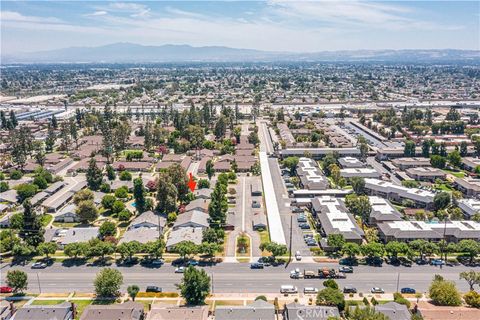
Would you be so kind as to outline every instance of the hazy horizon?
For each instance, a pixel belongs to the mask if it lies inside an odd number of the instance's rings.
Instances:
[[[479,3],[474,1],[335,1],[295,2],[279,0],[243,2],[202,1],[162,2],[140,2],[76,1],[72,2],[36,1],[2,1],[1,18],[1,55],[11,55],[24,52],[28,53],[73,47],[97,47],[122,42],[151,46],[159,46],[169,44],[179,45],[183,44],[196,47],[215,46],[266,51],[301,53],[347,50],[368,50],[441,49],[480,50]]]

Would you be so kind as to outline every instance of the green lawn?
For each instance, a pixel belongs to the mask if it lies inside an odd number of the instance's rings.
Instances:
[[[264,230],[262,231],[258,231],[260,235],[261,243],[266,243],[270,241],[270,238],[268,230]]]
[[[75,303],[75,304],[77,308],[77,314],[75,318],[76,320],[80,319],[80,317],[82,314],[85,308],[92,303],[92,300],[71,300],[71,302]]]
[[[436,184],[435,187],[436,190],[446,191],[450,191],[454,190],[448,185],[443,183],[441,184]]]
[[[66,300],[35,300],[30,304],[33,305],[55,305],[63,303]]]
[[[53,216],[49,214],[46,214],[41,216],[41,223],[43,227],[45,227],[52,221],[53,217]]]
[[[466,174],[462,171],[455,171],[444,169],[442,170],[448,174],[450,174],[458,178],[462,178],[465,177]]]

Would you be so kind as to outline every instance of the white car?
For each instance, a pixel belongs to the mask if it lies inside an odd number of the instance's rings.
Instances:
[[[175,273],[184,273],[185,271],[185,267],[181,266],[182,267],[178,267],[175,269]]]
[[[291,271],[290,274],[290,278],[295,279],[300,279],[304,277],[303,273],[297,268],[296,269]]]
[[[378,287],[374,287],[371,289],[371,293],[381,294],[385,293],[384,289]]]
[[[302,260],[302,256],[300,252],[301,251],[297,251],[296,250],[295,257],[297,261],[301,261]]]
[[[318,288],[310,287],[305,287],[304,290],[304,294],[317,294],[319,292]]]

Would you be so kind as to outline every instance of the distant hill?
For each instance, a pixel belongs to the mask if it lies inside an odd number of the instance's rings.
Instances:
[[[241,62],[302,61],[363,61],[410,62],[457,61],[475,61],[480,60],[480,51],[468,50],[454,50],[450,49],[440,50],[365,50],[343,51],[329,51],[310,53],[273,52],[248,49],[240,49],[221,46],[211,46],[195,47],[188,45],[175,45],[147,46],[130,43],[116,43],[108,45],[95,47],[73,47],[54,50],[2,56],[2,64],[19,63],[113,63],[158,62]]]

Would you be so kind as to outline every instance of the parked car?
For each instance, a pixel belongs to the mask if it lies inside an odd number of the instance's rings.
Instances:
[[[164,263],[164,261],[160,259],[154,259],[156,260],[152,260],[150,264],[155,267],[160,266],[162,266]]]
[[[307,222],[307,218],[303,215],[298,215],[297,218],[297,222],[301,223],[305,223]]]
[[[3,286],[1,287],[0,288],[0,293],[10,293],[14,290],[11,287],[7,286]]]
[[[355,287],[349,286],[345,286],[343,289],[343,293],[357,293],[357,289]]]
[[[339,272],[348,273],[353,273],[353,267],[349,266],[343,266],[339,268]]]
[[[319,288],[309,287],[305,287],[304,290],[304,294],[317,294],[319,290],[317,289]]]
[[[310,229],[310,225],[307,223],[299,223],[299,227],[304,230]]]
[[[385,293],[384,289],[383,289],[379,287],[374,287],[371,289],[371,293],[377,294],[381,294]]]
[[[406,287],[407,288],[403,288],[399,291],[403,294],[415,294],[416,292],[416,290],[412,288]]]
[[[187,262],[187,266],[198,266],[199,264],[199,262],[195,260],[190,260]]]
[[[424,265],[428,264],[428,261],[427,260],[418,258],[418,259],[415,260],[416,264],[420,265]]]
[[[181,266],[179,268],[178,266],[175,270],[175,273],[184,273],[185,271],[185,267]]]
[[[264,268],[264,264],[259,262],[253,262],[255,263],[251,263],[250,266],[251,269],[262,269]]]
[[[32,264],[31,268],[34,269],[43,269],[47,267],[47,264],[43,262],[36,262]]]
[[[292,212],[297,213],[304,213],[304,209],[299,207],[294,207],[292,210]]]
[[[160,293],[162,292],[162,288],[161,288],[157,286],[147,286],[146,288],[146,292],[151,292]]]
[[[436,266],[440,266],[445,265],[445,261],[442,259],[434,259],[430,261],[430,265]]]
[[[293,293],[291,294],[298,293],[298,288],[292,285],[282,285],[280,289],[280,293],[284,294],[288,294]]]

